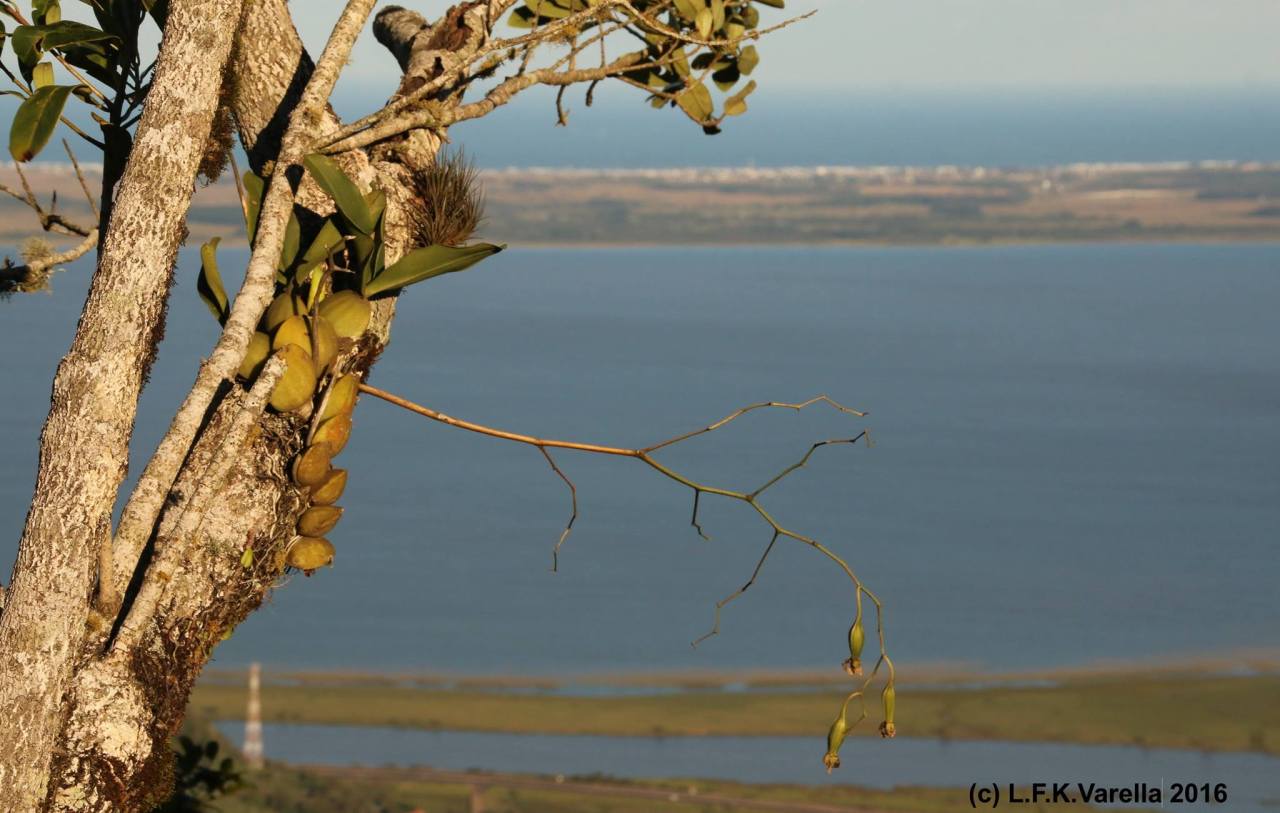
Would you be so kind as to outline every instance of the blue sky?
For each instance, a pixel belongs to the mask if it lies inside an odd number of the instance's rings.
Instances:
[[[1280,3],[1275,0],[792,0],[785,11],[761,8],[766,19],[777,19],[816,8],[817,16],[773,35],[761,45],[763,77],[771,86],[808,91],[983,88],[1034,89],[1081,89],[1123,86],[1191,89],[1230,85],[1280,86],[1280,52],[1275,39],[1280,29]],[[347,85],[390,85],[395,79],[395,64],[367,31],[354,56]],[[317,53],[341,4],[336,0],[310,0],[292,5],[308,47]],[[403,3],[433,17],[450,4],[442,0]]]

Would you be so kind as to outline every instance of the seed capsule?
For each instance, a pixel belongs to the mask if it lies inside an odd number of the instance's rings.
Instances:
[[[286,565],[302,570],[308,577],[316,569],[332,564],[335,551],[333,546],[328,540],[323,538],[300,536],[291,543],[286,553]]]
[[[859,676],[863,673],[861,658],[865,636],[860,612],[850,628],[848,637],[850,656],[843,664],[844,669],[850,676]]]
[[[319,306],[319,314],[330,322],[339,338],[357,339],[366,331],[371,315],[371,307],[368,301],[353,291],[340,291],[323,299]]]
[[[882,698],[884,713],[884,720],[881,724],[879,730],[882,737],[887,738],[893,738],[896,734],[894,719],[896,697],[896,693],[892,684],[886,686],[882,693]]]
[[[308,404],[314,395],[316,384],[316,371],[310,354],[297,345],[288,344],[282,350],[287,367],[272,393],[270,400],[271,406],[279,412],[288,412],[298,410]]]
[[[321,483],[313,488],[311,495],[311,501],[313,505],[331,505],[339,499],[344,491],[347,480],[347,471],[343,469],[332,469]]]
[[[304,536],[321,536],[332,530],[341,518],[343,511],[340,507],[328,505],[314,506],[305,510],[299,519],[297,526],[298,533]]]
[[[349,414],[339,414],[321,423],[317,429],[313,438],[314,442],[327,443],[332,448],[334,457],[343,449],[349,438],[352,427],[352,421]]]
[[[828,735],[828,748],[823,760],[828,774],[841,765],[839,751],[849,731],[844,709],[841,713],[831,725]]]
[[[321,443],[311,445],[295,461],[292,468],[292,478],[297,485],[307,487],[316,487],[326,482],[331,470],[330,465],[333,450],[326,444]]]
[[[237,373],[239,377],[245,380],[252,380],[260,371],[271,351],[271,341],[267,334],[259,331],[254,333],[251,339],[244,359]]]
[[[295,345],[311,355],[312,349],[312,342],[306,318],[300,315],[296,315],[288,318],[276,328],[272,341],[272,348],[277,350],[290,344]]]

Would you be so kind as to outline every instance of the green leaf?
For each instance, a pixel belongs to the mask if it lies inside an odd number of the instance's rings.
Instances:
[[[47,25],[29,27],[37,30],[32,33],[39,39],[39,47],[43,50],[61,49],[67,46],[89,43],[118,44],[120,40],[115,36],[89,25],[74,21],[64,20]]]
[[[41,25],[58,22],[61,18],[60,0],[33,0],[32,5],[32,17],[34,22]]]
[[[712,30],[717,31],[721,30],[724,26],[725,22],[725,9],[724,0],[711,0],[710,5],[710,9],[712,16]]]
[[[252,171],[246,171],[243,180],[246,198],[246,226],[248,241],[252,245],[256,235],[256,231],[261,205],[266,189],[266,181]]]
[[[228,299],[220,277],[216,257],[216,250],[221,238],[215,237],[202,245],[200,250],[202,265],[197,282],[197,290],[200,297],[220,324],[224,324],[229,313]]]
[[[785,7],[785,0],[754,0],[762,5],[766,5],[774,8],[781,9]]]
[[[99,50],[105,59],[106,46],[118,47],[119,38],[88,25],[73,21],[60,21],[47,25],[21,25],[16,28],[12,36],[14,52],[18,60],[20,72],[30,82],[33,69],[40,61],[46,51],[57,49],[61,51],[90,48]]]
[[[72,90],[72,86],[49,85],[38,89],[20,105],[13,118],[10,134],[10,153],[16,161],[25,162],[35,157],[47,143],[56,126],[67,99]]]
[[[741,76],[739,68],[735,65],[731,65],[716,71],[712,75],[712,79],[720,91],[727,91],[734,86]]]
[[[240,560],[240,563],[243,568],[248,569],[252,567],[254,560],[254,552],[252,548],[246,548]]]
[[[301,227],[295,212],[291,212],[290,218],[286,226],[281,252],[278,262],[278,269],[282,271],[290,267],[297,255],[300,248],[301,234]]]
[[[13,51],[18,61],[20,74],[30,82],[32,76],[32,70],[39,62],[43,55],[40,45],[41,41],[42,27],[38,26],[20,25],[14,30],[11,38]]]
[[[569,16],[572,12],[569,8],[559,5],[551,0],[526,0],[525,5],[531,13],[536,15],[544,20],[553,19],[562,19]]]
[[[505,245],[479,243],[470,246],[458,247],[435,245],[411,251],[371,280],[364,290],[365,297],[370,297],[380,293],[400,288],[447,273],[462,271],[483,259],[504,249]]]
[[[690,22],[694,22],[699,12],[702,7],[701,2],[695,2],[695,0],[675,0],[675,8],[679,16]]]
[[[508,25],[514,28],[521,29],[533,29],[538,16],[525,7],[520,7],[513,10],[508,18]]]
[[[54,76],[52,63],[46,62],[42,62],[35,66],[32,72],[32,83],[36,89],[49,86],[54,84]]]
[[[759,56],[755,46],[749,45],[741,49],[738,56],[737,65],[739,72],[744,75],[750,75],[758,64],[759,60]]]
[[[118,76],[114,66],[114,58],[107,55],[106,51],[97,43],[86,43],[68,46],[63,49],[64,58],[71,64],[83,70],[92,77],[110,86],[115,86],[118,80]]]
[[[679,106],[690,118],[699,123],[703,123],[713,118],[714,108],[710,93],[704,84],[699,83],[689,88],[677,97],[676,101]]]
[[[746,112],[747,106],[745,99],[757,86],[755,81],[751,80],[742,90],[725,100],[724,109],[725,116],[736,116]]]
[[[305,157],[303,163],[319,185],[334,201],[340,212],[353,227],[365,235],[372,234],[376,224],[376,218],[370,210],[361,192],[332,159],[318,153],[314,153]]]
[[[687,57],[682,49],[677,49],[672,56],[671,64],[676,73],[682,77],[689,77],[691,74],[690,66]]]
[[[299,261],[295,277],[300,282],[315,268],[342,249],[344,245],[344,238],[342,234],[332,221],[327,219]]]
[[[713,28],[713,14],[711,10],[707,8],[702,8],[697,13],[695,20],[696,29],[699,35],[704,40],[709,38]]]

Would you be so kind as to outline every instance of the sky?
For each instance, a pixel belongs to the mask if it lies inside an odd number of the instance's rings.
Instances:
[[[1076,89],[1130,87],[1201,89],[1223,86],[1280,86],[1280,51],[1274,39],[1280,28],[1279,0],[791,0],[784,11],[761,7],[762,19],[775,20],[816,9],[816,16],[769,36],[760,46],[763,68],[770,85],[794,91],[1000,89]],[[390,85],[395,79],[395,63],[366,31],[353,57],[347,85]],[[338,0],[309,0],[292,6],[308,48],[318,53],[341,4]],[[433,18],[451,3],[445,0],[401,1]]]

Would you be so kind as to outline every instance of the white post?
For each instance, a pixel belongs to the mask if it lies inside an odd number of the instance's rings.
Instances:
[[[262,770],[264,763],[260,694],[260,663],[252,662],[249,671],[249,689],[243,754],[249,770]]]

